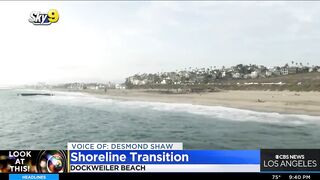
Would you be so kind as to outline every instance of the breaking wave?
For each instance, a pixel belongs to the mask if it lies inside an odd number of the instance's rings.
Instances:
[[[299,124],[314,123],[320,123],[320,117],[318,116],[301,115],[291,114],[281,114],[273,112],[261,112],[249,110],[225,107],[221,106],[211,106],[176,103],[150,102],[146,101],[131,101],[117,100],[97,97],[92,95],[80,93],[66,92],[55,92],[56,96],[50,97],[41,97],[38,99],[49,101],[53,103],[57,103],[67,105],[80,106],[84,106],[90,108],[97,108],[101,110],[109,108],[110,106],[115,107],[126,109],[136,109],[136,111],[149,110],[178,113],[186,113],[203,116],[209,117],[215,119],[229,120],[236,121],[251,121],[265,123],[283,123],[301,125]]]

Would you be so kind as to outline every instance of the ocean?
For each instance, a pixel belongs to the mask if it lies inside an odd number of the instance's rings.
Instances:
[[[4,150],[11,149],[66,149],[67,142],[184,142],[184,149],[250,149],[273,148],[320,148],[320,116],[294,115],[258,112],[217,106],[206,106],[186,104],[163,103],[135,101],[126,101],[98,98],[94,96],[80,93],[54,92],[56,96],[17,96],[17,93],[26,92],[25,90],[0,90],[0,149]]]

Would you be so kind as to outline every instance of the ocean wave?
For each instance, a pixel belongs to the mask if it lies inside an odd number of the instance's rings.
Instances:
[[[52,103],[67,105],[78,106],[84,106],[90,108],[98,108],[101,110],[107,110],[108,107],[112,106],[113,108],[130,109],[137,109],[137,112],[140,112],[144,110],[149,110],[166,112],[171,113],[185,113],[204,116],[216,119],[224,120],[241,121],[245,122],[250,121],[266,123],[282,123],[298,125],[302,125],[308,123],[320,123],[320,116],[315,116],[292,114],[281,114],[274,112],[261,112],[250,110],[241,109],[219,106],[212,106],[198,105],[179,103],[150,102],[146,101],[133,101],[117,100],[97,97],[93,95],[75,92],[54,92],[57,96],[47,97],[41,97],[40,96],[41,100],[46,100]]]
[[[108,104],[110,104],[114,102],[115,101],[111,99],[97,98],[98,97],[92,95],[79,92],[66,92],[57,91],[53,92],[50,92],[56,95],[54,96],[49,97],[43,96],[38,96],[40,97],[36,100],[43,100],[56,104],[64,105],[79,106],[96,107],[92,105],[96,105],[101,106]]]
[[[240,121],[253,121],[267,123],[287,123],[294,124],[298,125],[308,123],[320,123],[320,117],[318,116],[301,115],[295,114],[282,114],[274,112],[261,112],[250,110],[240,109],[221,106],[209,106],[188,104],[178,103],[169,103],[155,102],[133,101],[127,101],[119,103],[122,105],[126,105],[132,108],[150,108],[154,110],[161,111],[174,112],[178,112],[182,113],[184,112],[192,114],[208,116],[209,117],[227,120]]]

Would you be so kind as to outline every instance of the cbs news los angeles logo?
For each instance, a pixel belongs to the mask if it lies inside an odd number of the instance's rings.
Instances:
[[[59,18],[59,14],[57,10],[55,9],[51,9],[47,12],[49,13],[43,13],[39,11],[32,11],[30,14],[29,22],[35,25],[51,25],[49,24],[58,22]]]

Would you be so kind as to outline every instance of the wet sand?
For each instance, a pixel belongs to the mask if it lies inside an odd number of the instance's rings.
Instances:
[[[86,90],[85,93],[93,94],[98,97],[122,100],[147,101],[154,102],[179,103],[185,103],[197,105],[216,106],[221,106],[265,112],[273,112],[287,114],[302,114],[316,116],[320,116],[320,92],[301,92],[279,91],[227,91],[213,92],[199,93],[177,94],[168,94],[153,90],[154,91],[146,90],[108,90],[108,92],[92,90]]]

